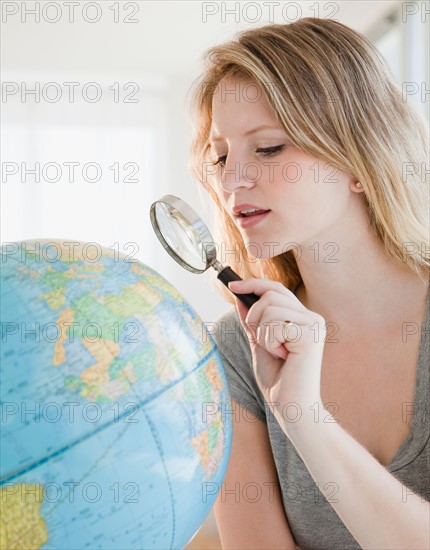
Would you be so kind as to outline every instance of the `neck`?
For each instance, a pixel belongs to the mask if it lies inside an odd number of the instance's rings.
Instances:
[[[385,326],[391,317],[408,319],[408,315],[417,314],[417,304],[422,306],[420,313],[424,313],[429,283],[428,278],[415,274],[404,262],[388,257],[379,238],[371,231],[370,226],[364,224],[349,234],[343,234],[341,238],[319,240],[318,249],[316,243],[309,243],[301,246],[302,255],[296,259],[303,283],[296,289],[296,295],[305,307],[320,314],[328,321],[342,322],[345,326]]]

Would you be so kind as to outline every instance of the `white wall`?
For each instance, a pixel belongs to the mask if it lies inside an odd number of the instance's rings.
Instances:
[[[60,8],[43,11],[46,2],[2,2],[2,52],[3,82],[2,111],[2,242],[33,238],[63,238],[97,242],[106,246],[117,246],[129,252],[158,271],[180,290],[205,321],[212,321],[230,306],[210,288],[208,274],[196,275],[183,270],[165,253],[152,231],[149,221],[149,205],[166,192],[182,197],[203,215],[205,211],[188,170],[189,125],[187,118],[186,93],[199,71],[203,49],[229,38],[239,29],[271,22],[268,8],[259,15],[257,3],[213,2],[116,2],[106,0],[89,9],[83,1],[76,9],[72,20],[64,2],[55,2]],[[354,1],[318,3],[319,16],[325,17],[336,7],[334,17],[363,32],[374,32],[379,20],[400,3],[389,0],[363,3]],[[272,7],[275,22],[291,21],[298,15],[315,15],[316,2],[289,3],[288,11],[281,11],[282,3]],[[88,182],[95,172],[90,170],[85,179],[80,172],[86,163],[98,163],[103,173],[99,182]],[[29,174],[25,182],[21,171],[21,162],[31,167],[40,162],[41,182]],[[96,88],[89,87],[86,100],[81,98],[85,84],[94,81],[103,92],[100,101],[88,102]],[[42,89],[49,82],[56,83],[43,92],[38,102],[32,94],[21,96],[24,89],[34,87],[37,81]],[[423,73],[410,55],[407,67],[409,77],[421,82]],[[66,162],[79,162],[78,173],[72,182],[67,181]],[[45,180],[54,178],[54,166],[44,173],[48,163],[55,163],[63,168],[63,177],[57,182]],[[69,102],[66,82],[77,82],[75,101]],[[396,48],[386,41],[384,47],[393,64],[397,63]],[[115,163],[122,167],[129,162],[128,170],[121,169],[119,182],[113,181]],[[135,181],[124,181],[134,165],[138,168]],[[115,102],[114,83],[119,83],[119,101]],[[415,28],[422,29],[419,12],[414,21]],[[131,97],[133,104],[123,100],[134,89],[139,90]],[[58,102],[52,101],[57,90],[63,94]],[[28,11],[37,8],[40,21]],[[19,171],[14,175],[6,175],[16,167]],[[123,21],[128,15],[135,23]],[[223,13],[222,6],[234,11]]]

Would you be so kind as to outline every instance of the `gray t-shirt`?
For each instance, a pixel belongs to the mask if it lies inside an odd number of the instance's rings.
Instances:
[[[359,549],[360,547],[343,523],[328,500],[336,500],[336,484],[327,487],[321,492],[308,471],[304,463],[274,417],[271,407],[266,403],[254,377],[249,342],[238,317],[235,306],[217,319],[216,329],[213,335],[222,356],[232,398],[266,424],[279,480],[285,513],[296,544],[302,549],[335,550]],[[411,490],[420,495],[423,500],[430,501],[429,479],[430,463],[430,424],[428,414],[428,405],[430,390],[430,291],[427,297],[427,306],[425,320],[421,327],[420,347],[415,386],[414,403],[404,406],[405,414],[413,414],[409,434],[402,443],[393,459],[386,469],[404,485],[403,497],[406,502]],[[295,410],[287,411],[288,419],[294,419]]]

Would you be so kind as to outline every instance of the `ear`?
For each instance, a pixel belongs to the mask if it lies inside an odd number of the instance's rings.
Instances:
[[[364,191],[363,187],[361,182],[356,179],[355,179],[351,181],[350,186],[351,191],[356,193],[360,193]]]

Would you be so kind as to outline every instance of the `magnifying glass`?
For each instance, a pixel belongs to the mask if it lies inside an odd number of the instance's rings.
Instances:
[[[215,244],[207,227],[191,207],[183,200],[173,195],[165,195],[150,206],[150,217],[153,228],[159,240],[170,256],[186,269],[194,273],[203,273],[211,266],[218,272],[217,277],[227,288],[230,281],[243,280],[228,266],[224,266],[217,260]],[[261,297],[253,293],[247,294],[237,294],[231,291],[236,296],[249,308]]]

